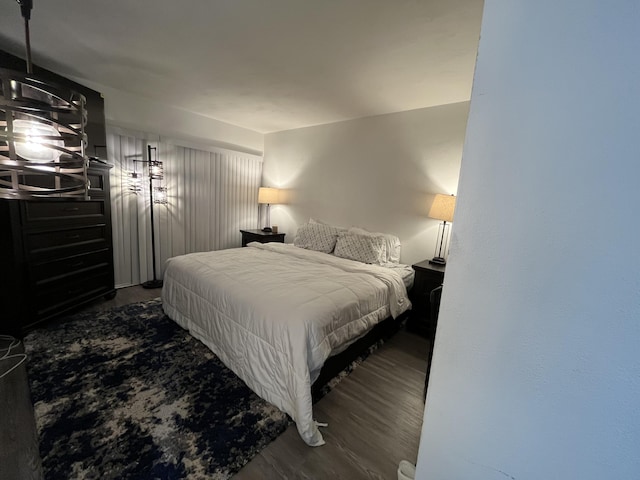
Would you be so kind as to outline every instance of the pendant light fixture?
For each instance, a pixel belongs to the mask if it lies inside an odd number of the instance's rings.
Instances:
[[[32,0],[17,0],[24,18],[26,46],[26,73],[0,68],[0,198],[15,199],[62,197],[88,198],[87,159],[85,152],[87,138],[84,129],[87,121],[86,100],[84,96],[65,87],[44,81],[33,74],[30,46],[29,22],[33,5]]]

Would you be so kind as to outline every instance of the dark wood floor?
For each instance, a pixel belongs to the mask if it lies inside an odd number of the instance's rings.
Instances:
[[[259,454],[236,475],[233,479],[369,479],[392,480],[397,478],[398,462],[403,459],[416,463],[424,407],[423,394],[426,363],[427,340],[412,333],[400,331],[314,406],[314,415],[318,421],[329,423],[329,427],[322,430],[327,445],[313,448],[306,446],[300,439],[293,425]]]
[[[240,480],[245,479],[395,479],[399,461],[405,459],[415,463],[417,455],[424,406],[423,393],[428,341],[420,336],[401,330],[313,407],[316,420],[329,423],[329,427],[322,430],[327,445],[314,448],[304,445],[293,425],[259,454],[233,478]],[[38,478],[37,462],[28,455],[33,453],[33,426],[32,409],[28,397],[26,369],[20,368],[0,381],[0,415],[11,420],[0,424],[6,430],[0,433],[0,479],[5,480]],[[139,286],[120,289],[114,299],[97,302],[88,306],[86,310],[102,310],[160,296],[160,290],[146,290]]]

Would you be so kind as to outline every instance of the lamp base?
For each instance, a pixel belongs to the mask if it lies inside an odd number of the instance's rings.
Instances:
[[[146,289],[152,289],[161,288],[163,285],[163,280],[152,280],[142,283],[142,287]]]
[[[446,265],[446,261],[444,258],[440,257],[435,257],[428,262],[431,264],[442,265]]]
[[[272,228],[270,227],[264,227],[262,230],[262,232],[272,232]]]

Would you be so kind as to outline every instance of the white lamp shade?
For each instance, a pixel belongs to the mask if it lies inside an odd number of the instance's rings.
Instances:
[[[63,140],[55,140],[42,137],[59,137],[59,133],[53,126],[37,121],[19,119],[13,121],[13,131],[15,135],[20,135],[24,137],[24,141],[16,139],[15,144],[16,153],[26,159],[38,163],[43,163],[55,161],[61,156],[61,151],[47,146],[45,144],[53,145],[64,148],[65,144]]]
[[[457,198],[453,195],[436,194],[435,198],[428,213],[428,217],[452,223],[454,214],[456,199]]]
[[[260,187],[258,195],[258,204],[279,204],[279,190],[275,188],[264,187]]]

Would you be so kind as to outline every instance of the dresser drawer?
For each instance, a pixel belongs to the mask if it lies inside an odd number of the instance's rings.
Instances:
[[[59,258],[62,256],[77,253],[83,253],[108,247],[106,225],[96,225],[94,226],[68,229],[51,231],[35,232],[27,234],[27,252],[32,260],[45,260],[51,258]]]
[[[44,222],[50,223],[64,221],[80,221],[86,218],[94,218],[98,219],[105,216],[105,203],[101,201],[26,201],[24,210],[25,220],[27,224],[35,222],[37,224]]]
[[[112,288],[110,265],[90,271],[64,277],[57,281],[48,282],[45,284],[34,287],[35,296],[34,301],[35,312],[38,317],[45,317],[51,312],[65,309],[68,306],[73,306],[79,304],[88,297],[96,297],[102,292],[109,292]]]
[[[67,256],[53,260],[40,262],[34,262],[31,267],[31,282],[37,284],[43,282],[50,281],[58,277],[77,273],[91,269],[100,268],[111,264],[111,251],[107,248],[78,255],[73,255]]]

